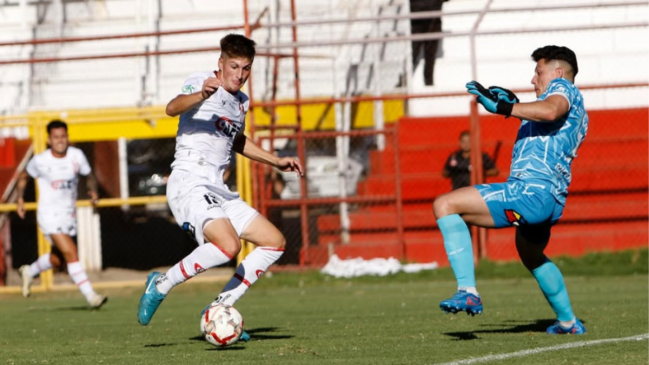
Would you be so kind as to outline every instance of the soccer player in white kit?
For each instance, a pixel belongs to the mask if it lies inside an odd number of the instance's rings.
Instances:
[[[241,263],[235,273],[214,302],[232,306],[284,252],[285,239],[277,228],[240,198],[238,193],[230,191],[223,181],[223,174],[229,163],[232,150],[252,160],[267,164],[282,171],[293,171],[303,176],[302,166],[297,159],[290,157],[279,158],[255,145],[253,141],[244,135],[246,114],[249,106],[248,97],[240,91],[250,75],[255,53],[255,42],[241,35],[231,34],[221,39],[221,53],[218,63],[219,71],[192,74],[184,82],[181,94],[170,101],[165,112],[170,116],[181,115],[177,134],[175,158],[167,188],[168,203],[177,223],[197,240],[199,247],[165,273],[154,272],[149,275],[138,308],[138,320],[141,325],[147,325],[160,304],[173,287],[212,267],[219,266],[233,259],[241,249],[240,238],[253,243],[257,246]],[[246,340],[247,333],[241,339]]]
[[[62,263],[67,263],[67,269],[70,276],[92,308],[99,308],[107,301],[107,297],[96,293],[93,289],[86,273],[78,258],[77,248],[72,238],[76,235],[77,226],[75,205],[77,197],[77,189],[80,175],[86,176],[88,191],[93,205],[98,201],[97,185],[86,157],[82,151],[69,145],[67,125],[59,120],[54,120],[47,125],[49,149],[33,157],[26,166],[26,173],[22,173],[17,185],[18,204],[17,213],[23,220],[25,216],[23,193],[29,177],[37,179],[39,195],[37,213],[37,222],[43,233],[53,246],[52,252],[43,255],[30,265],[23,265],[19,269],[22,279],[22,295],[28,298],[33,278],[42,272],[52,268],[59,268]]]

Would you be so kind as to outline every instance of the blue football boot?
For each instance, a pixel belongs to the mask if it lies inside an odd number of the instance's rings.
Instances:
[[[586,329],[580,321],[576,319],[574,324],[570,328],[565,328],[561,326],[559,321],[556,322],[546,330],[546,334],[573,334],[577,335],[586,333]]]
[[[454,314],[461,311],[466,311],[470,315],[481,314],[483,310],[482,302],[480,296],[475,295],[468,292],[464,290],[460,290],[451,298],[440,302],[440,309],[446,313],[452,313]]]
[[[148,277],[146,283],[145,290],[140,300],[138,307],[138,322],[144,326],[148,325],[152,317],[159,306],[166,296],[158,291],[156,285],[156,281],[162,274],[159,272],[152,272]]]
[[[244,330],[241,335],[238,341],[249,342],[251,339],[250,335]],[[205,314],[205,312],[215,303],[210,303],[202,310],[201,315],[201,319]]]

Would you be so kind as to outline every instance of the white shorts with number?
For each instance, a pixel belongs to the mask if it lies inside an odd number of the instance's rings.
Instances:
[[[51,245],[52,241],[50,235],[55,234],[64,234],[73,237],[77,235],[77,222],[75,213],[63,212],[38,212],[37,216],[37,220],[39,227]]]
[[[169,206],[179,226],[193,237],[200,244],[204,243],[203,229],[206,223],[215,219],[229,219],[239,237],[259,213],[245,202],[236,194],[224,190],[217,184],[204,177],[181,170],[174,170],[169,178],[167,186],[167,197]]]

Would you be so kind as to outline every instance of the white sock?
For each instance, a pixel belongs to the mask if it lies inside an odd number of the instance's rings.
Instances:
[[[573,318],[572,320],[568,321],[559,321],[561,327],[566,328],[566,329],[570,328],[576,323],[576,319]]]
[[[476,287],[459,287],[458,290],[464,290],[469,293],[474,295],[479,296],[479,292],[478,294]]]
[[[48,270],[52,268],[52,265],[50,261],[50,253],[45,253],[47,254],[42,255],[34,262],[30,265],[30,273],[32,277],[36,277],[38,275],[42,272]]]
[[[67,268],[70,276],[81,292],[85,297],[89,302],[95,294],[96,295],[89,280],[85,270],[78,260],[77,262],[68,263]]]
[[[219,247],[211,243],[207,242],[197,248],[189,255],[171,268],[156,281],[156,286],[159,292],[166,295],[172,288],[181,283],[210,268],[229,262],[233,258]]]
[[[226,285],[215,301],[223,304],[232,305],[243,296],[249,287],[257,281],[269,267],[279,259],[284,252],[284,249],[280,249],[269,247],[257,247],[243,260],[237,269],[233,277]]]

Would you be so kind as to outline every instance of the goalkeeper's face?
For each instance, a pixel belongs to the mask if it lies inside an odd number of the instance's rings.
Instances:
[[[545,92],[550,82],[555,79],[559,77],[563,77],[563,70],[559,67],[558,62],[554,61],[550,61],[548,62],[544,59],[540,59],[537,63],[534,76],[531,82],[534,86],[537,98]]]

